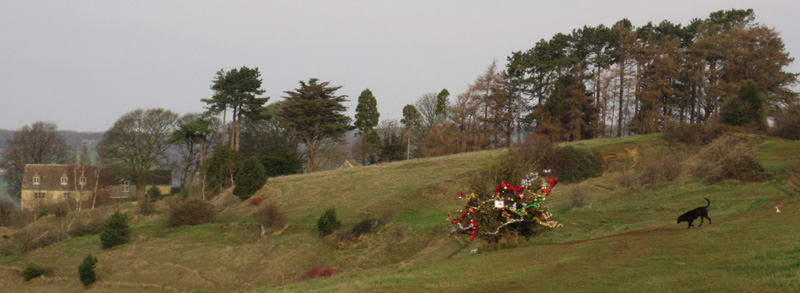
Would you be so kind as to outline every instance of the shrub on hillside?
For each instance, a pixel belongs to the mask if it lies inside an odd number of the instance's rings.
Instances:
[[[128,224],[129,219],[127,215],[116,211],[109,219],[107,226],[103,231],[100,236],[103,248],[106,249],[110,248],[114,246],[124,244],[130,242],[131,236],[131,229]]]
[[[79,277],[80,281],[85,285],[83,286],[88,286],[92,284],[96,281],[96,277],[94,269],[98,259],[95,257],[93,257],[90,252],[84,259],[82,263],[79,265],[78,269]]]
[[[22,275],[25,281],[28,281],[35,278],[43,275],[47,276],[48,274],[47,269],[41,266],[34,264],[27,264],[25,269],[22,271]]]
[[[318,266],[315,266],[307,271],[304,275],[306,279],[313,278],[318,278],[329,277],[334,275],[338,273],[338,269],[334,268],[327,268],[320,270]]]
[[[573,187],[567,192],[566,196],[569,207],[573,209],[580,208],[586,205],[587,200],[586,197],[587,189],[584,184],[580,184]]]
[[[75,220],[73,227],[69,231],[69,236],[74,237],[78,237],[86,235],[95,234],[101,233],[104,229],[105,224],[105,220],[100,213],[95,212],[93,213],[83,213],[86,215]]]
[[[342,226],[341,222],[337,218],[335,208],[330,208],[320,217],[317,223],[317,226],[321,236],[329,235]]]
[[[681,175],[681,165],[683,161],[683,157],[676,155],[671,156],[649,156],[642,159],[638,165],[638,176],[639,182],[645,185],[650,185],[662,182],[667,182],[676,180]]]
[[[735,179],[744,182],[760,182],[767,181],[772,179],[772,175],[766,171],[762,164],[757,159],[753,154],[745,153],[741,153],[737,155],[732,155],[722,161],[718,172],[710,178],[710,182],[714,182],[727,179]]]
[[[281,210],[279,206],[272,202],[267,202],[256,211],[253,216],[261,226],[261,237],[264,237],[268,229],[274,229],[283,227],[286,223],[286,219],[284,214]]]
[[[216,207],[209,202],[196,199],[191,199],[180,204],[180,206],[172,210],[168,222],[168,227],[177,227],[185,225],[196,225],[214,222],[217,212]]]
[[[698,123],[696,124],[673,124],[666,128],[663,135],[663,139],[669,142],[676,143],[681,143],[692,146],[700,146],[708,144],[723,134],[723,129],[721,126],[707,123]]]
[[[350,229],[342,233],[342,240],[346,242],[356,242],[361,235],[370,233],[379,226],[380,222],[376,219],[369,218],[371,219],[366,219],[358,223]]]
[[[527,142],[518,148],[514,148],[484,169],[475,173],[470,184],[473,192],[480,194],[491,190],[502,181],[518,183],[532,171],[548,169],[552,170],[552,176],[566,183],[573,183],[578,182],[601,175],[603,168],[603,162],[601,157],[592,151],[570,147],[559,147],[547,140],[539,140],[535,142]]]
[[[150,201],[156,201],[162,198],[163,195],[162,194],[159,188],[155,186],[151,186],[146,192],[146,197],[149,198]]]
[[[267,180],[266,172],[263,166],[256,157],[251,157],[244,161],[242,168],[236,174],[235,186],[233,192],[233,194],[243,200],[247,199],[266,184]]]

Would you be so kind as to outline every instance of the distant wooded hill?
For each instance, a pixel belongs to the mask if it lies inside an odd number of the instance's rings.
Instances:
[[[65,137],[68,145],[71,149],[78,151],[82,150],[84,141],[87,142],[90,150],[93,149],[94,145],[99,142],[103,138],[104,132],[80,132],[67,130],[57,131]],[[14,131],[10,130],[0,129],[0,150],[6,147],[8,138],[12,137]]]

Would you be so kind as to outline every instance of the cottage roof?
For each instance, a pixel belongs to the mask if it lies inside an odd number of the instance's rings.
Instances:
[[[83,169],[83,175],[86,179],[86,188],[93,188],[96,180],[96,165],[87,165],[82,169],[76,165],[68,164],[26,164],[24,168],[24,172],[22,180],[22,189],[29,190],[59,190],[68,191],[75,190],[75,184],[80,182],[81,172]],[[154,170],[147,179],[146,185],[171,185],[171,170]],[[103,186],[116,184],[118,180],[113,179],[124,178],[114,167],[103,167],[101,172],[100,185]],[[67,177],[67,185],[62,185],[60,179],[65,176]],[[39,176],[39,184],[34,184],[33,178]],[[75,178],[76,174],[78,179]]]

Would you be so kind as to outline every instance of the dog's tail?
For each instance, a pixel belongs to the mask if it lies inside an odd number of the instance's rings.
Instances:
[[[711,202],[710,201],[708,198],[704,198],[706,199],[708,203],[706,207],[707,209],[709,207]]]

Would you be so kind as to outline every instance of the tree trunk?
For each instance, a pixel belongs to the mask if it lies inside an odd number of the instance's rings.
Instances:
[[[618,137],[622,137],[623,110],[624,96],[624,92],[625,70],[625,59],[620,57],[619,73],[619,77],[620,81],[619,86],[619,101],[618,118],[617,133]]]
[[[315,148],[314,150],[315,144],[315,140],[311,138],[307,140],[308,154],[308,167],[309,173],[315,172],[314,171],[315,167],[314,166]]]
[[[407,160],[411,159],[410,158],[410,145],[411,135],[411,131],[410,127],[408,127],[407,134]]]

